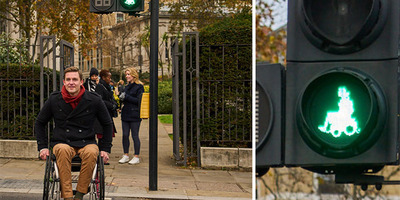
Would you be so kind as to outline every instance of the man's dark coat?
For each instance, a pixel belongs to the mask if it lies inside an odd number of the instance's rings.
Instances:
[[[41,110],[35,122],[35,133],[37,137],[38,150],[48,147],[48,138],[45,132],[45,128],[48,122],[54,117],[55,126],[50,143],[52,147],[59,143],[64,143],[74,147],[83,147],[89,144],[96,144],[94,128],[93,127],[95,119],[96,117],[102,125],[105,131],[101,142],[99,142],[99,150],[102,151],[111,152],[112,140],[112,121],[105,105],[100,96],[96,93],[85,91],[79,103],[75,109],[72,109],[71,105],[65,102],[60,92],[56,92],[52,93]]]

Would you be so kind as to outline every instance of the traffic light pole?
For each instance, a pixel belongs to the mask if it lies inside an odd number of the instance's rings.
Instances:
[[[149,139],[149,190],[153,191],[157,190],[157,180],[158,170],[157,172],[158,165],[157,161],[158,157],[158,122],[157,118],[158,112],[158,40],[159,12],[159,0],[151,0],[150,7],[151,14],[150,35],[150,104]]]

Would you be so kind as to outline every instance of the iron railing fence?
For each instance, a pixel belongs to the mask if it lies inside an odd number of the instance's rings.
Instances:
[[[15,43],[8,40],[2,40],[0,44],[0,95],[0,138],[17,139],[32,139],[34,135],[33,132],[33,128],[35,117],[39,110],[39,92],[40,88],[39,65],[36,61],[34,53],[37,52],[38,46],[36,45],[27,45],[23,43]]]
[[[35,139],[33,128],[36,117],[45,101],[53,91],[59,90],[62,86],[62,79],[63,69],[67,66],[73,65],[73,45],[61,39],[57,44],[55,36],[41,36],[39,45],[28,45],[9,42],[9,40],[1,40],[0,45],[0,138],[6,139]],[[60,55],[55,55],[58,50]],[[51,127],[49,124],[48,130],[49,132]]]

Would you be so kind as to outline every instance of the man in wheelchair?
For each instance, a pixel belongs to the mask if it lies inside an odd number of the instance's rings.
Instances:
[[[59,168],[61,191],[61,196],[65,199],[82,199],[84,194],[88,193],[88,187],[90,183],[92,174],[96,164],[99,152],[105,163],[108,162],[112,144],[112,121],[105,105],[100,96],[93,92],[84,91],[83,82],[83,76],[78,67],[68,67],[64,72],[63,86],[61,92],[59,91],[52,93],[39,113],[35,123],[35,130],[40,158],[43,159],[50,155],[50,148],[56,157],[56,162]],[[82,161],[75,197],[74,197],[72,188],[71,165],[71,159],[78,154]],[[103,136],[99,141],[98,146],[96,143],[94,128],[94,123],[96,117],[102,126],[104,131]],[[45,128],[47,124],[53,117],[55,126],[49,143],[47,134],[45,132]]]

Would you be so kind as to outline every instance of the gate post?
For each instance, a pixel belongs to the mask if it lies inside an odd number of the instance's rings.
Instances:
[[[55,36],[41,36],[40,39],[40,107],[41,109],[44,105],[44,93],[45,89],[44,82],[44,76],[48,74],[44,74],[44,69],[45,65],[44,60],[45,56],[47,59],[47,68],[50,69],[50,62],[52,61],[53,65],[52,67],[53,77],[53,91],[57,90],[56,84],[57,86],[56,71],[56,40]],[[50,61],[49,53],[50,54],[52,54],[52,60]],[[48,87],[47,89],[48,95],[49,97],[50,92]],[[50,43],[51,40],[51,49],[49,49]],[[43,55],[46,53],[46,56]],[[44,43],[46,43],[45,47]]]
[[[199,59],[199,32],[195,32],[195,37],[196,37],[195,41],[196,49],[196,56],[195,60],[196,70],[196,128],[197,156],[197,161],[199,168],[201,165],[201,155],[200,146],[201,148],[200,139],[200,78]]]
[[[172,82],[173,92],[173,141],[173,153],[176,161],[181,161],[181,158],[179,150],[179,145],[180,139],[179,141],[180,130],[179,123],[180,123],[179,119],[180,115],[179,108],[180,110],[179,101],[179,56],[182,56],[182,53],[179,52],[179,43],[178,38],[175,38],[175,39],[171,46],[172,46],[172,64],[173,68],[172,73],[173,78]]]
[[[74,46],[70,43],[64,40],[60,40],[60,56],[59,54],[60,60],[60,88],[62,88],[63,84],[62,80],[63,80],[64,69],[74,65]]]

